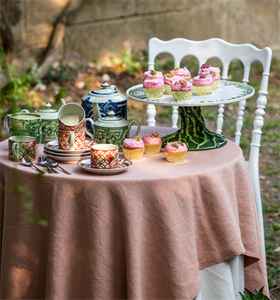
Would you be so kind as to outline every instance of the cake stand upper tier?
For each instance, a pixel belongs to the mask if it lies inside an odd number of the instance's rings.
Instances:
[[[148,99],[145,97],[142,84],[137,85],[132,87],[127,90],[126,94],[129,99],[134,100],[141,103],[158,105],[169,106],[206,106],[224,104],[236,102],[249,98],[254,95],[255,91],[251,86],[243,84],[243,83],[221,80],[218,91],[213,92],[211,95],[203,96],[196,96],[192,95],[191,100],[186,102],[179,102],[173,101],[172,95],[164,94],[162,98],[156,99]]]
[[[248,85],[236,82],[221,80],[220,82],[219,89],[210,95],[204,96],[192,96],[190,101],[180,102],[173,101],[172,95],[164,94],[162,98],[156,99],[147,99],[144,93],[142,84],[137,85],[132,87],[127,90],[126,94],[128,98],[141,103],[168,106],[179,106],[179,114],[181,118],[181,125],[179,130],[172,134],[162,137],[162,146],[164,147],[167,143],[177,141],[184,142],[191,151],[215,149],[224,146],[227,141],[222,135],[209,131],[205,126],[204,120],[201,111],[201,106],[219,105],[241,101],[251,97],[255,93],[254,88]]]

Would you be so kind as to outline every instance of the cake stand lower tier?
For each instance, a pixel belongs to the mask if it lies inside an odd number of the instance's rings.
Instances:
[[[171,142],[180,141],[185,143],[190,151],[205,150],[213,149],[221,147],[225,145],[228,141],[221,135],[210,131],[205,127],[205,123],[201,111],[201,106],[188,107],[179,107],[179,114],[181,118],[181,127],[179,130],[172,134],[162,137],[162,147],[165,147],[167,143]]]

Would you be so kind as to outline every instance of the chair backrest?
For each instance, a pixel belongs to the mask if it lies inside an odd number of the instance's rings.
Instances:
[[[215,38],[202,41],[194,41],[182,38],[178,38],[167,41],[163,41],[157,38],[151,38],[148,44],[148,69],[154,69],[156,56],[162,53],[169,53],[174,59],[174,67],[179,67],[182,59],[186,56],[193,56],[197,58],[200,66],[211,58],[217,58],[221,61],[223,69],[221,79],[228,79],[229,64],[236,59],[240,60],[243,64],[244,68],[243,79],[243,83],[248,84],[251,65],[255,60],[261,62],[263,69],[261,84],[256,103],[256,107],[253,132],[250,147],[249,161],[247,163],[254,193],[261,232],[264,247],[264,241],[263,220],[259,179],[259,151],[262,131],[261,131],[264,121],[263,116],[266,112],[264,111],[267,101],[267,94],[270,67],[272,56],[272,50],[268,47],[260,49],[250,44],[235,44],[229,43],[221,39]],[[239,101],[239,108],[236,125],[235,142],[239,146],[241,134],[241,130],[243,126],[243,118],[246,100]],[[217,125],[216,133],[222,133],[224,105],[220,105],[218,110]],[[147,121],[148,125],[155,125],[155,107],[152,105],[148,105],[147,113],[148,117]],[[178,115],[177,112],[178,108],[174,107],[172,115],[173,127],[177,126]]]

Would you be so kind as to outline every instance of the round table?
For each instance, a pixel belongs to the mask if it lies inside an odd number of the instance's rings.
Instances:
[[[243,253],[245,270],[245,287],[250,290],[259,289],[264,286],[267,293],[266,269],[263,258],[262,249],[254,200],[249,177],[241,149],[230,140],[224,147],[212,150],[188,152],[186,163],[174,164],[166,162],[164,153],[152,156],[145,155],[143,160],[133,162],[133,166],[122,173],[109,176],[102,176],[86,172],[74,164],[60,164],[73,174],[45,174],[36,181],[36,171],[21,164],[8,161],[8,145],[7,140],[0,143],[0,178],[2,187],[0,197],[1,268],[0,281],[0,298],[41,299],[193,299],[201,289],[199,270],[237,256]],[[44,211],[48,224],[46,228],[29,222],[30,215],[22,208],[19,199],[20,193],[10,191],[16,184],[22,187],[28,185],[29,199],[23,196],[24,201],[33,203],[33,211],[38,214]],[[149,134],[157,130],[160,136],[172,133],[176,129],[155,127],[143,127],[140,136]],[[42,155],[43,145],[38,148],[37,156]]]

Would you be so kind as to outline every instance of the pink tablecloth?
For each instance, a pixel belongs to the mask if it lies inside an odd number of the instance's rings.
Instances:
[[[33,208],[37,214],[43,210],[47,212],[48,228],[43,228],[36,224],[28,223],[29,216],[22,208],[15,193],[1,189],[0,211],[1,221],[1,274],[0,299],[7,299],[193,299],[198,293],[201,287],[199,273],[200,269],[239,255],[244,253],[245,263],[245,287],[250,290],[259,289],[263,286],[268,294],[265,268],[253,195],[245,162],[240,148],[230,141],[223,147],[215,150],[188,152],[186,162],[181,164],[166,163],[164,153],[154,156],[144,156],[143,160],[135,162],[131,168],[121,174],[109,176],[100,176],[83,171],[77,165],[61,164],[73,175],[59,174],[46,174],[29,189],[33,199]],[[0,144],[0,167],[1,183],[8,188],[14,186],[15,170],[18,171],[20,186],[33,180],[37,172],[18,163],[9,162],[7,152],[8,142],[3,140]],[[161,136],[175,130],[168,128],[156,128]],[[155,128],[142,127],[141,135],[151,133]],[[37,155],[42,153],[41,145]]]

